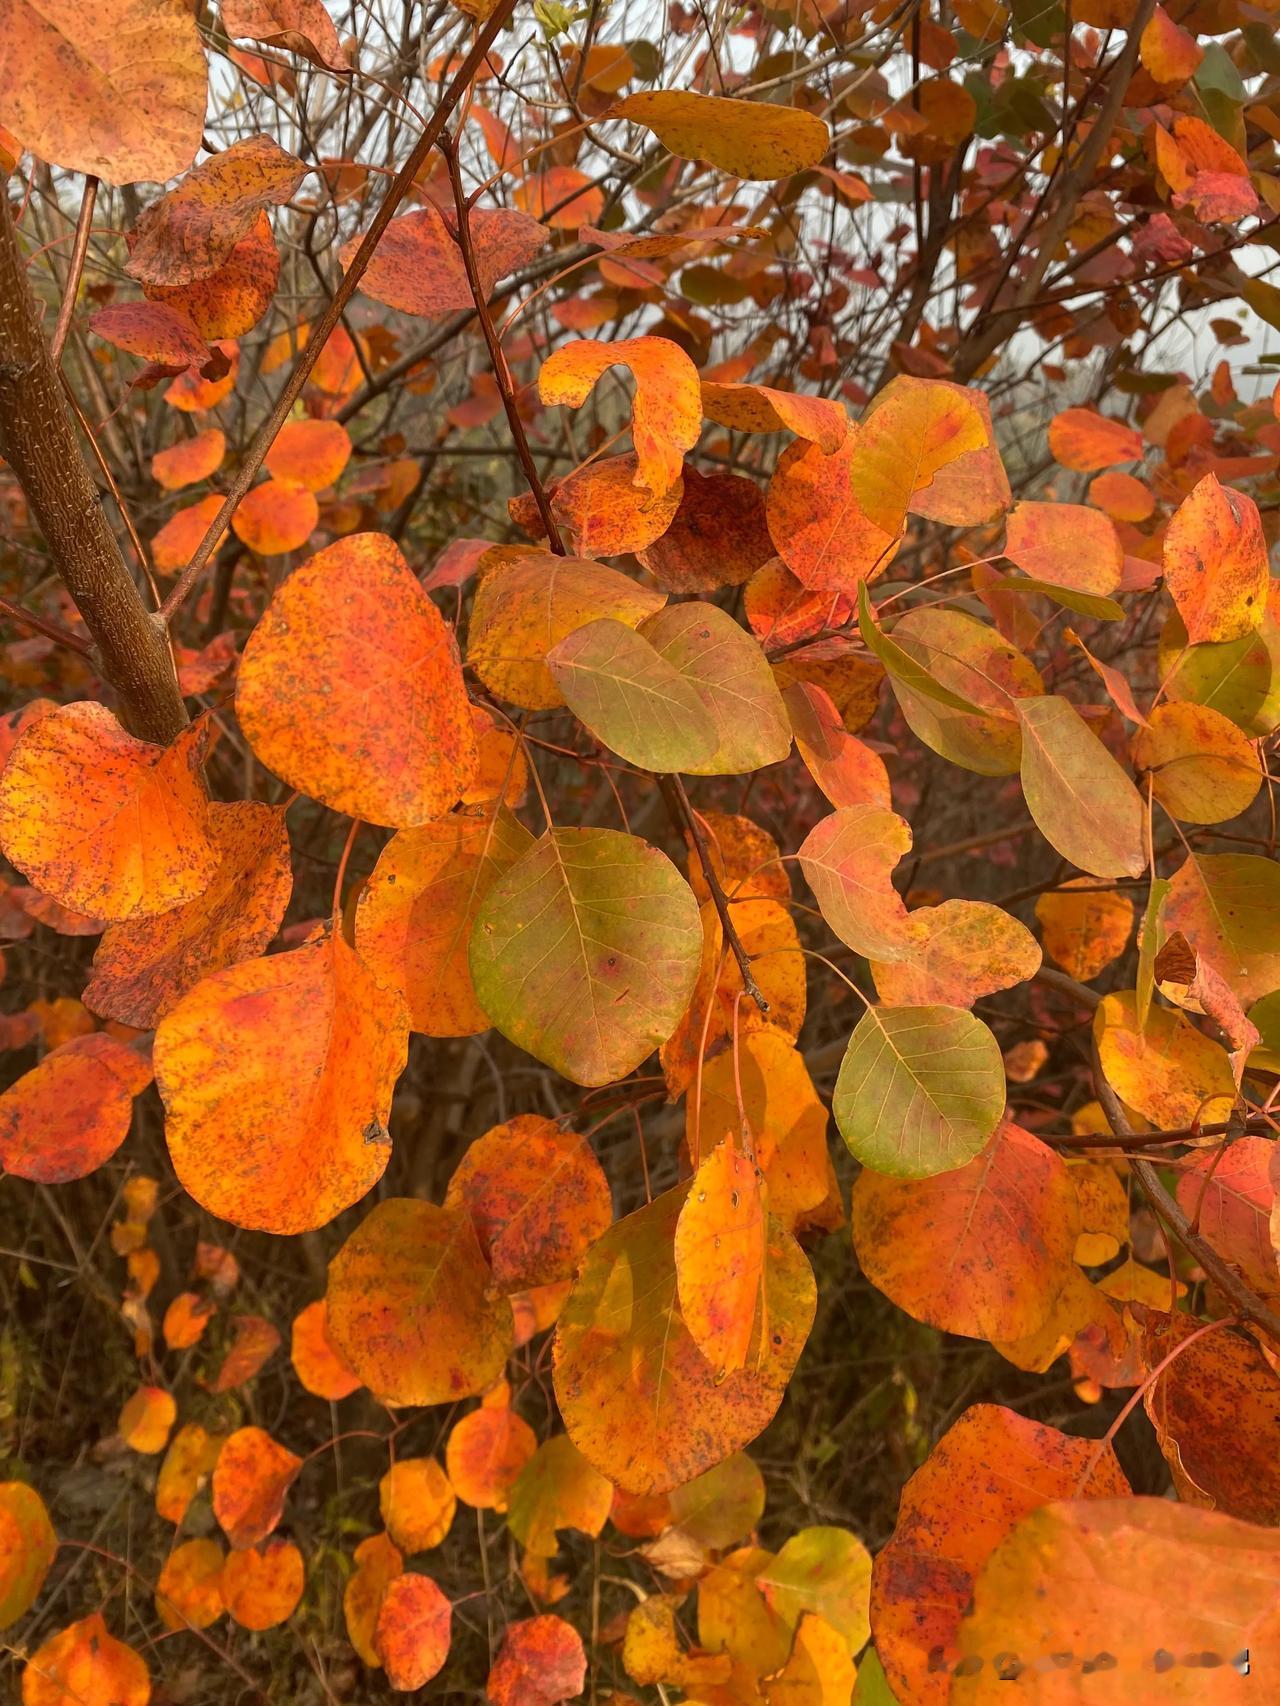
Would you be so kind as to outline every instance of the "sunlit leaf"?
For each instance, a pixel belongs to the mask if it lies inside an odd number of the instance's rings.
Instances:
[[[291,784],[338,811],[391,827],[413,825],[438,815],[454,804],[476,768],[475,733],[453,638],[392,540],[382,534],[356,534],[318,551],[279,588],[245,647],[238,676],[236,706],[244,731],[260,760]]]
[[[152,1694],[148,1667],[137,1650],[109,1634],[101,1613],[96,1611],[48,1638],[27,1658],[22,1675],[22,1706],[147,1706]]]
[[[619,621],[605,617],[576,630],[547,653],[547,664],[568,705],[583,724],[606,745],[633,764],[656,771],[687,771],[707,765],[717,750],[717,732],[709,708],[695,686],[646,637]]]
[[[370,1213],[331,1260],[326,1298],[328,1332],[337,1350],[374,1394],[393,1404],[439,1404],[484,1391],[499,1374],[512,1343],[511,1307],[496,1293],[468,1214],[405,1198],[387,1198]]]
[[[632,439],[639,462],[635,482],[656,494],[667,490],[681,475],[684,452],[692,448],[700,436],[702,417],[701,385],[696,367],[681,347],[661,337],[638,337],[608,343],[582,339],[560,347],[542,364],[538,379],[539,397],[544,404],[564,404],[576,410],[586,401],[601,375],[614,365],[625,365],[634,376],[636,387],[632,416]]]
[[[37,1598],[57,1550],[57,1539],[45,1505],[37,1492],[23,1482],[10,1481],[0,1484],[0,1628],[6,1628],[25,1615]]]
[[[554,1615],[543,1615],[510,1624],[487,1680],[486,1697],[492,1706],[555,1706],[582,1693],[586,1675],[586,1656],[580,1636],[572,1626]]]
[[[84,992],[85,1004],[104,1017],[142,1028],[149,1028],[206,976],[261,953],[273,939],[283,919],[292,890],[289,842],[282,811],[253,801],[210,804],[208,826],[221,859],[209,883],[196,898],[154,917],[127,920],[109,926],[94,956],[93,975]]]
[[[999,907],[980,901],[952,900],[935,907],[917,908],[909,918],[922,935],[903,958],[871,965],[880,1001],[899,1006],[939,1004],[971,1008],[978,999],[1033,978],[1041,963],[1041,952],[1027,928]]]
[[[200,772],[207,736],[198,726],[182,733],[170,747],[156,746],[128,734],[105,707],[90,701],[67,704],[25,728],[0,776],[0,845],[6,857],[37,886],[69,909],[100,919],[140,918],[164,912],[201,894],[213,877],[221,856],[211,833],[209,805]]]
[[[1177,509],[1165,533],[1163,551],[1164,577],[1192,643],[1222,642],[1240,638],[1259,627],[1266,611],[1269,582],[1268,552],[1257,505],[1246,495],[1222,486],[1211,473],[1202,479]]]
[[[798,1245],[775,1224],[768,1232],[762,1286],[764,1302],[743,1370],[725,1373],[709,1365],[680,1316],[673,1246],[676,1226],[689,1186],[670,1191],[616,1225],[589,1250],[558,1324],[555,1345],[555,1384],[558,1403],[571,1437],[591,1462],[617,1484],[631,1491],[662,1491],[689,1480],[753,1439],[773,1416],[812,1323],[815,1295],[812,1273]]]
[[[470,1144],[450,1182],[445,1206],[467,1209],[499,1288],[511,1294],[572,1277],[581,1254],[610,1226],[614,1214],[608,1180],[586,1140],[540,1115],[527,1114],[493,1128]]]
[[[129,1133],[133,1112],[133,1100],[148,1084],[152,1073],[144,1057],[104,1032],[77,1036],[55,1048],[0,1095],[0,1163],[7,1174],[53,1185],[88,1176],[114,1155]]]
[[[1146,812],[1136,787],[1069,701],[1056,695],[1018,699],[1017,711],[1023,734],[1021,769],[1024,797],[1038,828],[1052,847],[1078,868],[1098,877],[1139,876],[1146,867]]]
[[[878,806],[863,805],[842,808],[821,819],[802,844],[797,855],[827,924],[846,945],[867,957],[887,961],[909,957],[924,941],[924,929],[907,910],[891,881],[893,869],[912,848],[911,829],[903,818]]]
[[[500,548],[483,557],[468,634],[467,663],[493,693],[530,710],[552,709],[566,702],[545,661],[549,650],[585,625],[606,616],[632,627],[664,606],[666,594],[642,587],[618,571],[583,559],[557,557],[548,552]]]
[[[824,120],[798,107],[705,95],[686,90],[654,90],[633,94],[611,107],[609,117],[624,117],[651,130],[668,150],[683,158],[704,161],[739,178],[769,180],[808,168],[822,159],[830,144],[830,131]]]
[[[764,1194],[758,1168],[727,1139],[722,1139],[699,1164],[676,1223],[674,1251],[680,1314],[689,1333],[713,1368],[734,1371],[744,1368],[755,1324],[765,1257],[766,1234]]]
[[[850,1151],[866,1166],[895,1178],[926,1178],[963,1166],[981,1152],[994,1132],[1004,1110],[1005,1078],[998,1043],[986,1025],[963,1009],[938,1004],[924,1007],[872,1007],[852,1033],[837,1080],[831,1111]]]
[[[609,830],[559,828],[549,831],[493,884],[481,904],[471,937],[470,964],[478,999],[492,1021],[516,1044],[579,1084],[605,1084],[628,1074],[672,1033],[691,995],[701,959],[702,933],[695,899],[667,856],[640,839]]]
[[[638,632],[683,681],[692,686],[710,718],[716,740],[710,754],[679,767],[696,774],[719,775],[746,773],[787,758],[792,737],[778,687],[758,642],[728,614],[710,603],[698,601],[668,607],[641,622]]]
[[[274,1539],[263,1544],[230,1551],[223,1566],[221,1585],[223,1600],[232,1619],[243,1628],[259,1631],[275,1627],[291,1616],[301,1599],[305,1583],[305,1569],[302,1554],[293,1542]]]
[[[898,1699],[926,1706],[946,1706],[957,1656],[957,1637],[972,1594],[973,1582],[991,1552],[1024,1515],[1055,1499],[1117,1498],[1129,1490],[1111,1446],[1073,1437],[993,1403],[968,1408],[905,1485],[894,1535],[876,1558],[872,1574],[871,1623],[877,1649]],[[1016,1640],[1028,1644],[1025,1627]]]
[[[417,1691],[438,1674],[447,1658],[451,1641],[452,1605],[431,1577],[412,1571],[404,1571],[388,1582],[376,1619],[373,1637],[374,1650],[386,1670],[389,1686],[399,1691]]]
[[[212,1502],[214,1515],[232,1545],[238,1548],[256,1545],[272,1533],[282,1517],[285,1498],[304,1461],[259,1427],[249,1426],[234,1431],[223,1445],[212,1472]]]
[[[1005,1121],[980,1155],[963,1167],[921,1181],[886,1178],[865,1168],[854,1184],[851,1213],[854,1244],[862,1270],[873,1283],[907,1313],[945,1331],[989,1339],[1023,1338],[1041,1327],[1069,1274],[1079,1223],[1075,1192],[1066,1164],[1036,1137]]]

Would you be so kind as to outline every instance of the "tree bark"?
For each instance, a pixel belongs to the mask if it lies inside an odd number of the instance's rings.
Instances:
[[[7,197],[0,188],[0,431],[0,453],[13,469],[58,570],[94,640],[96,662],[117,697],[122,722],[135,736],[158,743],[169,743],[188,722],[165,630],[146,610],[85,463],[28,282]]]

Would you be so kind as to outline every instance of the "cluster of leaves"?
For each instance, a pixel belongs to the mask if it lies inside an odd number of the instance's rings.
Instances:
[[[1268,561],[1280,493],[1280,402],[1266,370],[1159,368],[1162,304],[1228,349],[1280,322],[1280,294],[1256,263],[1280,214],[1280,65],[1264,5],[1078,0],[1076,6],[753,7],[731,24],[673,6],[660,46],[602,12],[535,7],[544,40],[493,47],[515,7],[465,4],[380,62],[410,11],[344,40],[320,0],[231,0],[199,22],[183,0],[16,1],[0,42],[0,137],[11,161],[0,264],[0,404],[25,434],[30,363],[8,359],[46,278],[52,351],[120,528],[106,596],[84,597],[77,538],[56,529],[58,472],[7,437],[5,615],[14,623],[0,788],[8,1087],[0,1096],[0,1165],[29,1203],[102,1173],[124,1285],[107,1309],[138,1365],[105,1452],[149,1460],[163,1562],[154,1576],[63,1522],[43,1464],[16,1458],[0,1491],[0,1626],[16,1625],[23,1706],[147,1706],[156,1644],[183,1641],[199,1680],[165,1697],[211,1699],[214,1675],[275,1698],[250,1637],[307,1616],[306,1487],[362,1440],[379,1456],[339,1556],[352,1691],[442,1689],[503,1706],[543,1706],[613,1687],[713,1706],[912,1706],[1005,1699],[1011,1680],[1065,1703],[1114,1671],[1119,1698],[1245,1699],[1244,1661],[1280,1646],[1279,883],[1271,758],[1280,721],[1280,602]],[[848,1526],[810,1522],[764,1547],[765,1480],[747,1450],[778,1414],[815,1323],[818,1250],[849,1234],[860,1273],[914,1323],[979,1343],[1029,1378],[1064,1368],[1070,1429],[977,1402],[904,1464],[898,1524],[874,1555]],[[296,1404],[270,1416],[254,1394],[282,1334],[240,1275],[242,1234],[300,1238],[318,1282],[289,1333]],[[1176,1500],[1137,1493],[1111,1442],[1140,1404]],[[35,1642],[22,1633],[50,1574],[56,1598],[87,1593],[83,1616]],[[1029,451],[1022,339],[1051,398],[1046,462]],[[439,1087],[440,1063],[463,1058],[495,1077],[498,1120],[477,1132],[475,1078]],[[158,686],[119,641],[126,607],[168,646]],[[77,228],[41,242],[40,212],[79,192]],[[312,1399],[341,1409],[314,1450],[294,1416]],[[128,1641],[110,1598],[138,1595],[145,1638]],[[584,1618],[568,1617],[586,1541],[595,1558]],[[526,1603],[495,1626],[497,1568]],[[468,1587],[421,1555],[470,1555]],[[461,1548],[458,1504],[476,1511],[476,1546]],[[143,1157],[161,1118],[165,1172]],[[1238,296],[1247,321],[1202,316]]]

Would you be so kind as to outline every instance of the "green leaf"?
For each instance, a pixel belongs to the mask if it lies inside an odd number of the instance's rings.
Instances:
[[[697,691],[709,715],[718,741],[709,759],[684,766],[688,773],[710,775],[742,774],[786,759],[791,749],[791,728],[774,675],[757,640],[719,607],[700,601],[668,606],[642,623],[637,631],[655,648],[660,657]]]
[[[1121,620],[1125,614],[1123,607],[1113,599],[1102,595],[1083,592],[1027,576],[1008,576],[1000,585],[1001,592],[1040,594],[1077,613],[1108,621]]]
[[[1055,694],[1016,701],[1023,732],[1021,774],[1026,805],[1041,832],[1058,853],[1081,870],[1100,877],[1140,876],[1146,867],[1145,833],[1146,811],[1138,789],[1069,701]]]
[[[856,1683],[851,1706],[898,1706],[898,1702],[891,1689],[878,1654],[874,1648],[870,1648],[859,1658]]]
[[[849,1149],[862,1164],[893,1177],[923,1178],[961,1167],[980,1153],[999,1123],[1005,1104],[1005,1078],[999,1045],[988,1027],[964,1009],[937,1005],[922,1007],[871,1007],[853,1032],[837,1080],[832,1107],[836,1123]]]
[[[586,728],[620,757],[643,768],[662,772],[692,770],[715,755],[718,733],[701,695],[655,648],[651,641],[616,619],[602,618],[577,629],[547,652],[547,665],[566,702]]]
[[[892,640],[876,625],[864,582],[859,584],[859,603],[858,626],[863,640],[893,678],[912,690],[964,714],[986,719],[990,713],[942,685],[920,664]]]
[[[605,829],[552,828],[492,886],[478,911],[471,939],[470,966],[477,997],[491,1020],[509,1039],[574,1082],[594,1087],[625,1077],[674,1031],[693,993],[703,950],[699,908],[690,888],[665,854],[636,837]]]
[[[690,1186],[686,1182],[618,1222],[588,1250],[558,1322],[554,1356],[555,1395],[569,1435],[589,1462],[628,1492],[664,1492],[694,1479],[752,1441],[773,1417],[810,1331],[816,1303],[816,1286],[807,1259],[795,1240],[770,1219],[762,1285],[765,1300],[744,1368],[725,1374],[705,1359],[680,1315],[674,1252],[675,1228]]]
[[[819,1616],[846,1639],[852,1652],[858,1652],[870,1636],[869,1608],[872,1560],[864,1545],[849,1531],[833,1526],[816,1526],[802,1529],[788,1539],[772,1561],[755,1577],[769,1604],[793,1629],[805,1611]]]

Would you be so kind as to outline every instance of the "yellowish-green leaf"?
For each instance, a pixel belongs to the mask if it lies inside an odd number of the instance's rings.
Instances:
[[[1025,800],[1038,828],[1056,851],[1078,868],[1098,877],[1140,876],[1147,864],[1145,845],[1146,811],[1134,784],[1069,701],[1054,694],[1016,701],[1023,732],[1021,772]]]

